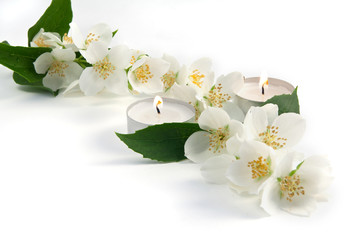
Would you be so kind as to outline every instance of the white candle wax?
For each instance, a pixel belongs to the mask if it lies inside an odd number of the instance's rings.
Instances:
[[[154,98],[149,98],[136,102],[129,106],[127,113],[128,117],[128,132],[131,133],[151,125],[166,123],[177,122],[182,122],[193,121],[195,114],[195,110],[191,105],[181,101],[174,99],[163,99],[163,106],[160,110],[160,114],[158,114],[156,109],[153,105]]]
[[[258,77],[254,77],[252,78],[246,78],[244,84],[243,88],[236,94],[239,96],[238,101],[240,108],[246,113],[251,106],[259,106],[263,102],[277,95],[287,94],[291,94],[295,88],[291,84],[285,81],[278,79],[272,78],[268,78],[269,85],[265,89],[264,94],[262,94],[261,85],[259,84],[260,78]]]

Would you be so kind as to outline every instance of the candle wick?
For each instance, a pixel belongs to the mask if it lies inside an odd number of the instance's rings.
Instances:
[[[156,106],[157,113],[160,114],[160,110],[158,106]]]
[[[263,84],[261,88],[262,90],[262,95],[264,95],[265,91],[264,86]]]

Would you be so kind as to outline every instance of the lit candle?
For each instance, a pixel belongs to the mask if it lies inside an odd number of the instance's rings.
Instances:
[[[280,79],[270,78],[267,77],[266,74],[262,74],[261,77],[257,77],[247,78],[244,81],[244,85],[241,90],[237,94],[238,96],[237,101],[240,108],[246,113],[251,106],[258,106],[262,103],[271,98],[277,95],[290,94],[294,91],[294,87],[289,83]]]
[[[189,104],[185,102],[175,99],[165,98],[163,99],[157,96],[153,100],[153,98],[144,99],[136,102],[130,105],[127,110],[128,133],[133,133],[138,130],[145,128],[152,125],[165,123],[180,122],[194,122],[195,116],[195,109]]]

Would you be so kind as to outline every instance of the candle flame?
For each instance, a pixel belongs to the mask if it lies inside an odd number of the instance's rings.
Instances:
[[[153,105],[156,110],[158,114],[160,114],[160,110],[163,106],[163,101],[161,97],[160,96],[156,96],[154,99]]]
[[[262,72],[260,78],[259,84],[261,88],[262,94],[263,95],[265,94],[265,90],[268,86],[269,85],[268,80],[268,78],[266,72]]]

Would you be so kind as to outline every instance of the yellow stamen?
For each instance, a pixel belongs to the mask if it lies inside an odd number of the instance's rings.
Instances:
[[[251,168],[252,175],[252,179],[258,179],[265,176],[269,175],[271,172],[270,166],[270,162],[266,159],[261,156],[259,158],[248,163],[248,167]]]
[[[97,74],[98,72],[99,77],[102,78],[103,78],[103,80],[107,79],[110,75],[111,74],[116,70],[116,67],[111,64],[113,63],[109,62],[109,59],[107,55],[103,60],[97,61],[93,66],[94,69]]]
[[[54,61],[51,65],[48,71],[48,73],[51,77],[52,76],[56,75],[60,77],[65,77],[65,75],[64,70],[69,67],[69,65],[63,62],[59,61]]]
[[[132,56],[129,63],[132,65],[136,62],[136,60],[135,56]]]
[[[190,81],[198,87],[201,88],[203,83],[203,80],[201,79],[205,78],[205,75],[200,73],[201,72],[197,69],[196,69],[194,70],[193,70],[191,75],[189,77]]]
[[[264,142],[266,144],[276,150],[277,149],[279,149],[285,146],[286,144],[287,139],[286,138],[282,138],[277,136],[278,132],[278,127],[272,126],[267,126],[266,131],[262,133],[259,134],[260,141]]]
[[[149,66],[150,65],[145,64],[141,66],[134,71],[136,77],[140,82],[144,84],[144,83],[148,83],[148,80],[152,78],[154,76],[151,72]]]
[[[228,125],[223,128],[213,129],[214,130],[209,130],[210,135],[209,136],[209,142],[210,144],[209,151],[213,151],[213,153],[220,153],[220,151],[226,147],[226,142],[229,138],[229,129]]]
[[[66,44],[73,44],[73,40],[72,37],[69,37],[66,32],[63,37],[63,42]]]
[[[100,37],[100,36],[93,33],[89,33],[86,38],[85,43],[85,44],[87,47],[90,43],[99,41]]]
[[[168,72],[161,77],[161,81],[163,82],[165,90],[167,90],[171,88],[174,84],[176,79],[176,74],[172,71],[170,71]]]
[[[284,177],[280,182],[280,187],[282,195],[285,194],[287,195],[286,198],[289,202],[292,202],[294,197],[297,196],[301,195],[305,195],[305,192],[304,187],[300,186],[301,180],[300,181],[300,176],[296,174],[293,175]]]
[[[220,83],[211,90],[209,92],[207,99],[209,102],[211,106],[218,107],[220,108],[224,106],[222,104],[231,99],[231,96],[227,95],[229,94],[222,93],[222,88],[221,83]]]
[[[42,37],[37,38],[34,42],[38,47],[51,47],[51,45],[49,45],[44,42],[46,40]]]

